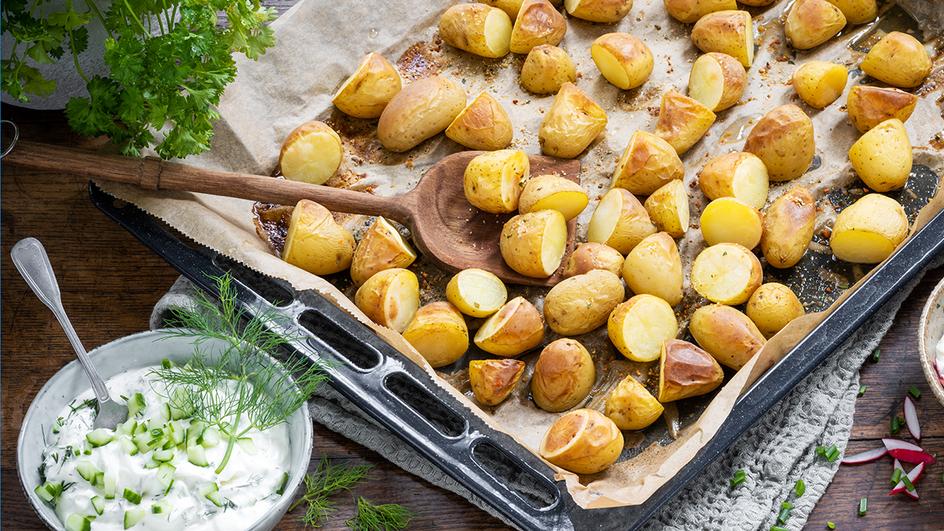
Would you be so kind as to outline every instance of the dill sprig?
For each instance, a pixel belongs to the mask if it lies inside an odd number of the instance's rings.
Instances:
[[[301,520],[305,525],[313,527],[321,527],[330,513],[334,512],[334,504],[327,498],[341,491],[350,490],[366,476],[371,467],[367,465],[361,465],[349,466],[332,464],[327,458],[323,458],[320,462],[314,473],[306,475],[304,481],[305,493],[289,507],[290,512],[303,503],[307,504],[306,514],[302,516]]]
[[[354,517],[346,521],[346,526],[355,531],[396,531],[406,529],[413,515],[411,511],[398,504],[387,504],[375,505],[363,497],[357,497],[357,511]]]
[[[327,377],[318,364],[297,358],[274,362],[272,358],[290,339],[269,329],[268,325],[279,320],[278,313],[264,311],[253,317],[248,316],[239,305],[231,276],[212,277],[217,283],[219,305],[201,292],[192,308],[175,308],[172,312],[172,329],[167,332],[167,336],[194,338],[194,357],[184,366],[164,366],[152,372],[164,383],[164,389],[156,389],[174,408],[187,412],[193,419],[217,428],[227,440],[227,449],[215,473],[223,472],[237,440],[252,430],[264,431],[283,422],[299,408]],[[200,345],[210,339],[221,340],[229,344],[218,356],[210,356]]]

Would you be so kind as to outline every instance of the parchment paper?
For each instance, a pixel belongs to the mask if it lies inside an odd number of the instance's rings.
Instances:
[[[212,152],[187,162],[210,167],[270,175],[276,165],[280,143],[287,133],[304,120],[321,119],[332,125],[344,139],[346,154],[340,173],[327,184],[391,195],[410,190],[432,162],[462,148],[440,135],[406,154],[387,154],[375,139],[373,122],[348,119],[331,108],[330,97],[368,51],[379,51],[398,66],[405,81],[439,72],[462,82],[470,99],[487,89],[507,108],[515,128],[514,146],[538,154],[537,130],[553,96],[536,97],[523,91],[517,82],[523,55],[488,61],[448,48],[434,34],[439,15],[451,2],[437,7],[401,0],[382,2],[343,2],[303,0],[275,22],[278,44],[257,62],[240,61],[238,79],[226,92]],[[849,167],[846,152],[859,135],[846,119],[843,96],[822,112],[800,104],[788,82],[797,64],[813,58],[837,61],[850,67],[849,87],[862,81],[857,67],[863,48],[877,38],[863,36],[870,27],[856,27],[812,52],[798,54],[785,47],[779,18],[790,4],[782,3],[755,13],[758,48],[742,104],[721,113],[706,137],[683,157],[691,198],[693,228],[679,243],[686,269],[686,298],[677,309],[683,325],[700,300],[689,288],[687,270],[692,258],[704,247],[696,222],[706,201],[696,186],[696,174],[708,157],[740,149],[753,123],[768,110],[787,102],[798,103],[813,118],[817,155],[811,171],[789,184],[771,187],[770,202],[795,183],[808,186],[818,198],[818,232],[829,227],[836,211],[866,192]],[[660,0],[637,0],[629,16],[617,25],[597,25],[570,18],[563,45],[574,60],[579,73],[578,85],[609,112],[608,128],[582,158],[581,182],[591,196],[591,206],[578,218],[582,236],[596,202],[609,187],[610,176],[633,131],[654,129],[661,94],[672,87],[685,90],[691,63],[699,54],[688,38],[689,27],[668,18]],[[186,193],[158,193],[103,183],[105,190],[145,209],[193,239],[269,275],[289,280],[296,289],[316,289],[371,327],[411,359],[426,368],[440,384],[495,427],[510,434],[535,453],[546,430],[559,415],[539,411],[528,398],[528,381],[537,351],[523,357],[530,364],[513,396],[494,410],[483,411],[470,398],[465,368],[469,359],[486,357],[474,348],[455,365],[436,373],[398,333],[373,325],[349,300],[352,290],[343,274],[324,280],[281,261],[256,234],[249,201]],[[683,467],[717,431],[740,393],[821,320],[823,315],[812,313],[792,323],[714,395],[667,406],[667,421],[681,425],[679,432],[660,423],[641,433],[626,432],[627,445],[620,462],[601,474],[583,478],[557,468],[579,506],[587,508],[640,504]],[[935,71],[918,93],[922,96],[906,127],[915,149],[915,173],[906,190],[893,195],[904,203],[917,227],[944,206],[942,193],[924,207],[938,188],[937,176],[944,175],[944,119],[941,115],[941,60],[937,57]],[[797,291],[809,311],[825,309],[867,271],[832,261],[824,234],[819,234],[801,264],[789,271],[767,271],[764,279],[785,282]],[[598,36],[609,31],[625,31],[641,37],[655,53],[655,69],[645,86],[632,91],[620,91],[602,79],[589,56],[589,44]],[[653,364],[628,363],[615,352],[602,329],[578,338],[593,354],[597,367],[597,384],[583,406],[602,409],[607,391],[629,372],[653,389]],[[422,273],[423,302],[440,299],[448,275],[421,261],[414,267]],[[542,307],[544,290],[510,288],[510,297],[521,293]],[[338,216],[358,234],[369,220],[359,216]],[[896,15],[880,26],[895,25]],[[546,342],[557,338],[549,331]],[[862,41],[856,50],[848,44]]]

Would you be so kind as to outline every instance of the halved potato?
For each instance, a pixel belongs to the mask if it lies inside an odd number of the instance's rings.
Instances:
[[[705,207],[700,218],[700,225],[703,236],[708,245],[713,245],[721,243],[737,243],[748,249],[754,249],[760,242],[763,231],[762,216],[758,210],[732,197],[724,197],[712,201]]]
[[[478,150],[496,150],[505,148],[511,143],[513,135],[512,125],[509,117],[502,104],[489,94],[483,91],[459,114],[445,130],[445,135],[454,141],[468,148]]]
[[[846,23],[845,17],[840,9],[826,0],[797,0],[790,10],[784,22],[784,33],[794,48],[802,50],[810,49],[824,43],[837,34],[845,27]]]
[[[645,237],[627,256],[622,267],[623,277],[628,287],[636,294],[648,294],[656,296],[674,306],[680,303],[683,297],[683,278],[681,258],[675,241],[665,231]]]
[[[766,340],[753,322],[744,314],[733,307],[715,304],[698,308],[691,316],[689,330],[698,344],[721,364],[737,370],[744,366],[765,344]]]
[[[596,374],[594,362],[586,348],[576,340],[566,338],[553,341],[543,349],[535,365],[531,383],[531,393],[536,405],[545,411],[554,412],[565,411],[577,405],[585,399],[594,385]]]
[[[665,9],[669,15],[681,22],[689,24],[694,23],[707,14],[718,11],[737,10],[737,2],[734,0],[664,0]]]
[[[864,133],[880,123],[892,118],[905,122],[911,115],[917,103],[917,96],[894,88],[877,87],[861,85],[856,85],[850,89],[847,99],[846,107],[850,119],[859,132]]]
[[[897,31],[893,31],[884,36],[881,40],[872,47],[860,64],[862,71],[874,78],[896,87],[905,88],[911,88],[919,86],[930,73],[932,64],[927,51],[922,43],[910,35]]]
[[[834,223],[830,240],[830,247],[837,258],[848,262],[869,264],[881,262],[890,255],[907,236],[909,231],[909,222],[902,205],[890,197],[873,193],[864,196],[838,214]]]
[[[672,339],[663,343],[660,359],[660,370],[658,400],[663,403],[706,394],[717,388],[723,381],[724,373],[717,361],[708,353],[697,346],[686,341]]]
[[[526,366],[523,361],[511,359],[494,359],[492,360],[472,360],[469,364],[469,379],[472,390],[477,401],[481,404],[487,406],[496,406],[505,400],[512,392],[520,380]]]
[[[554,273],[560,265],[566,250],[567,234],[567,224],[562,214],[555,210],[545,210],[516,215],[504,224],[500,239],[500,250],[503,258],[510,267],[522,275],[538,278],[545,278]]]
[[[608,335],[611,342],[628,360],[640,362],[650,362],[659,358],[662,344],[667,340],[675,338],[678,333],[678,323],[672,307],[663,299],[649,294],[640,294],[633,297],[618,306],[611,314],[608,321]]]
[[[624,188],[635,194],[644,195],[649,195],[668,182],[684,178],[684,166],[673,146],[658,136],[644,131],[635,131],[618,162],[613,176],[612,187],[617,188]]]
[[[417,255],[410,245],[402,237],[396,229],[384,217],[378,216],[364,234],[354,252],[350,272],[352,280],[358,286],[379,271],[392,268],[406,268],[416,259]]]
[[[583,274],[596,269],[602,269],[613,273],[617,276],[621,275],[622,265],[625,258],[616,250],[603,244],[592,242],[585,242],[579,244],[570,255],[563,274],[567,278]]]
[[[672,89],[663,94],[661,102],[659,116],[655,131],[655,135],[660,137],[670,144],[679,155],[683,154],[702,138],[716,119],[716,114],[700,102],[694,99],[683,95],[676,90]]]
[[[514,357],[537,346],[544,340],[544,325],[540,313],[531,302],[522,297],[516,297],[506,303],[495,313],[485,321],[474,337],[474,343],[480,348],[489,353],[505,357]]]
[[[516,18],[522,4],[524,0],[475,0],[478,2],[500,9],[506,13],[512,21]]]
[[[848,24],[862,24],[873,21],[876,17],[878,8],[877,4],[877,0],[829,0],[832,4],[837,6],[841,10],[845,17]]]
[[[769,188],[769,178],[767,169],[762,160],[752,153],[740,152],[732,152],[710,159],[705,165],[698,176],[699,185],[702,191],[708,198],[713,200],[723,197],[733,197],[755,208],[760,209],[766,204]]]
[[[623,19],[631,9],[633,5],[633,0],[565,0],[564,3],[565,8],[570,15],[577,18],[593,22],[604,23],[616,23]]]
[[[815,154],[814,132],[812,121],[798,106],[790,104],[777,107],[766,114],[756,123],[749,134],[744,146],[744,151],[752,153],[762,160],[772,181],[783,181],[795,179],[805,173],[812,161]]]
[[[602,197],[595,210],[589,223],[587,237],[588,241],[605,244],[617,250],[622,254],[627,254],[645,237],[655,233],[657,229],[652,223],[646,210],[636,197],[627,190],[620,188],[613,188]]]
[[[368,119],[378,118],[388,103],[401,89],[401,78],[392,64],[379,53],[372,52],[365,56],[356,70],[342,85],[331,101],[339,110],[352,117]]]
[[[674,238],[681,238],[688,229],[690,214],[689,210],[688,189],[682,180],[674,180],[665,184],[646,199],[644,205],[651,219],[658,229],[667,233]]]
[[[544,316],[550,328],[558,334],[568,336],[584,334],[592,331],[606,323],[609,313],[625,298],[625,290],[617,275],[605,270],[596,269],[565,279],[550,289],[544,299]]]
[[[434,368],[445,366],[453,363],[463,356],[468,349],[469,339],[468,329],[462,314],[448,302],[442,301],[427,304],[418,309],[413,318],[401,334],[427,361]]]
[[[321,205],[309,200],[300,200],[296,205],[291,215],[281,259],[289,263],[316,275],[327,275],[342,271],[350,267],[355,247],[354,237],[349,230],[335,222],[331,213]]]
[[[557,466],[578,474],[593,474],[603,471],[617,461],[623,449],[624,441],[622,433],[612,420],[596,410],[586,409],[579,409],[561,416],[549,429],[542,441],[539,451],[542,457]]]
[[[576,81],[576,69],[574,64],[567,52],[558,47],[550,45],[540,45],[531,49],[522,67],[520,78],[520,83],[525,90],[537,94],[554,94],[558,92],[563,84],[567,82],[572,83]]]
[[[497,8],[478,3],[456,4],[445,11],[439,21],[439,33],[444,42],[459,49],[487,58],[498,58],[509,54],[512,26],[512,20],[507,13]]]
[[[793,291],[788,286],[778,283],[773,282],[763,284],[756,290],[749,300],[746,306],[746,314],[764,335],[769,338],[781,330],[793,320],[805,314],[805,309]]]
[[[507,302],[507,290],[503,282],[493,273],[480,269],[472,268],[463,270],[452,277],[448,283],[445,292],[447,300],[455,306],[463,314],[478,318],[486,317],[498,311]]]
[[[788,191],[772,203],[765,213],[763,235],[761,241],[761,249],[769,265],[778,268],[788,268],[794,266],[806,253],[814,233],[816,217],[816,200],[807,188],[798,186]]]
[[[763,7],[772,4],[777,0],[742,0],[739,2],[747,6],[758,7]]]
[[[657,420],[662,415],[664,408],[652,395],[646,388],[631,375],[627,375],[611,392],[606,399],[605,408],[605,414],[622,430],[641,430],[647,427]]]
[[[539,140],[543,154],[561,158],[573,158],[579,156],[605,129],[608,120],[605,111],[572,83],[566,81],[561,86],[550,108],[544,117],[539,132]]]
[[[712,111],[717,112],[730,108],[737,103],[742,96],[747,83],[747,75],[743,65],[736,58],[723,53],[711,52],[701,56],[693,63],[688,84],[688,93],[690,97],[700,102]]]
[[[602,35],[595,40],[591,46],[591,56],[598,69],[606,80],[618,88],[625,90],[636,88],[643,84],[649,77],[653,68],[653,56],[648,47],[638,38],[626,33],[615,32]]]
[[[499,150],[475,156],[469,163],[464,172],[464,194],[469,203],[483,211],[495,214],[510,213],[517,209],[522,182],[529,178],[530,164],[528,156],[521,150]]]
[[[908,180],[912,167],[913,156],[911,143],[904,125],[900,120],[893,118],[879,124],[861,136],[847,152],[854,171],[868,187],[877,192],[886,192],[903,188]]]
[[[419,287],[416,275],[411,271],[400,268],[384,269],[370,277],[356,292],[354,301],[358,308],[377,324],[402,332],[413,318],[419,306]]]
[[[551,3],[546,0],[524,0],[520,8],[511,33],[510,44],[510,51],[517,54],[527,54],[536,46],[544,44],[557,45],[562,41],[566,32],[566,22],[564,18]]]
[[[703,15],[695,24],[692,30],[691,37],[695,46],[703,52],[720,52],[731,56],[738,60],[746,68],[751,66],[754,55],[753,27],[751,15],[748,11],[730,9],[713,12]]]
[[[795,72],[792,79],[793,86],[800,98],[809,105],[815,108],[822,109],[834,102],[842,93],[846,85],[848,74],[846,69],[843,65],[822,61],[810,61],[800,66]]]
[[[567,221],[578,216],[585,208],[589,201],[588,195],[578,183],[556,175],[542,175],[528,179],[523,188],[519,200],[519,212],[525,213],[543,210],[555,210],[561,213]]]
[[[380,117],[377,129],[377,138],[386,149],[396,152],[405,152],[446,129],[465,107],[466,101],[466,94],[460,85],[449,79],[441,76],[432,76],[417,80],[406,86],[390,100]]]
[[[280,151],[279,162],[281,173],[286,179],[314,184],[322,184],[331,178],[337,171],[343,158],[343,149],[339,135],[328,125],[319,121],[309,121],[294,129],[284,140]]]
[[[692,264],[691,275],[692,286],[697,292],[712,302],[734,305],[745,303],[761,283],[763,271],[759,260],[752,252],[743,246],[733,243],[721,243],[705,249],[698,254]]]

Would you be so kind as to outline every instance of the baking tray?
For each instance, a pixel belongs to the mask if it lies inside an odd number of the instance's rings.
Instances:
[[[817,367],[896,292],[919,274],[944,248],[944,210],[938,214],[904,244],[818,326],[741,396],[718,432],[681,471],[641,505],[609,509],[583,510],[572,501],[562,482],[553,481],[553,470],[507,435],[492,428],[434,382],[425,372],[353,317],[314,291],[295,292],[286,282],[261,275],[217,253],[188,240],[137,207],[111,197],[90,182],[90,198],[97,207],[204,290],[215,294],[211,276],[229,273],[235,278],[241,304],[253,316],[265,310],[278,316],[270,322],[273,329],[293,333],[292,349],[325,365],[331,386],[378,424],[394,434],[468,490],[478,501],[520,529],[536,530],[563,529],[637,529],[730,446],[763,415],[774,407],[794,386]]]

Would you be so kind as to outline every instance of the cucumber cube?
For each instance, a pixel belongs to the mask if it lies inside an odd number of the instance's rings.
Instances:
[[[103,474],[102,489],[105,499],[114,499],[117,492],[117,477],[115,473],[111,472],[106,472]]]
[[[243,437],[238,439],[238,443],[240,447],[245,453],[249,455],[253,455],[257,454],[257,449],[255,445],[253,440],[249,437]]]
[[[226,500],[219,491],[219,487],[215,482],[202,488],[200,492],[205,498],[218,507],[222,507],[226,504]]]
[[[146,409],[146,402],[142,393],[137,392],[127,401],[127,405],[129,412],[129,417],[133,417],[142,412]]]
[[[91,461],[84,460],[77,463],[76,470],[81,477],[90,483],[94,483],[96,476],[101,472]]]
[[[145,509],[138,507],[130,508],[125,511],[123,518],[123,528],[126,530],[132,528],[145,518],[146,514]]]
[[[203,467],[210,466],[208,461],[205,453],[205,449],[201,446],[192,446],[187,448],[188,461],[193,464],[197,466]]]
[[[289,473],[285,472],[282,477],[278,486],[274,492],[279,495],[283,495],[287,486],[289,479]]]
[[[142,498],[141,494],[135,491],[128,488],[125,488],[123,492],[123,498],[129,502],[135,505],[140,504]]]
[[[166,500],[161,500],[154,503],[151,508],[151,512],[154,514],[169,514],[173,509],[172,504]]]
[[[54,503],[57,501],[63,490],[63,482],[47,482],[36,487],[34,491],[40,499],[48,503]]]
[[[97,515],[102,515],[104,511],[105,501],[101,496],[93,496],[90,501]]]
[[[214,447],[219,444],[220,440],[220,435],[218,429],[214,427],[210,427],[205,429],[202,434],[199,438],[199,443],[206,448]]]
[[[91,531],[91,522],[88,517],[78,514],[69,514],[65,521],[65,527],[66,531]]]
[[[194,421],[196,422],[191,423],[187,434],[187,446],[193,446],[197,445],[200,438],[206,428],[205,424],[199,421]]]
[[[98,428],[86,434],[86,439],[92,447],[98,447],[106,445],[114,439],[114,431],[104,428]]]
[[[173,482],[176,471],[176,467],[168,463],[162,463],[157,470],[157,478],[165,489],[165,494],[169,489]]]
[[[157,450],[152,455],[152,460],[163,463],[164,462],[169,462],[173,460],[175,454],[175,450]]]

